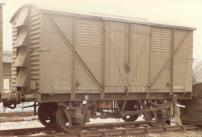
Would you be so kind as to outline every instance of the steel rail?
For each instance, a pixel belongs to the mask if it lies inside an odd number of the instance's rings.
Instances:
[[[32,116],[34,116],[34,113],[29,111],[27,112],[12,112],[0,113],[0,123],[7,122],[13,122],[22,121],[26,121],[26,118]],[[29,120],[37,120],[37,117],[33,117]]]
[[[0,117],[23,117],[32,116],[35,114],[31,111],[26,111],[24,112],[0,112]]]
[[[82,131],[75,133],[68,133],[58,132],[54,130],[48,129],[43,127],[39,128],[30,128],[22,129],[0,130],[0,136],[8,136],[13,135],[21,137],[30,137],[34,135],[36,137],[67,137],[65,136],[72,137],[99,137],[118,136],[127,136],[141,134],[146,134],[156,132],[165,132],[172,131],[195,130],[199,129],[199,127],[191,125],[175,126],[163,126],[157,127],[139,126],[140,127],[135,126],[131,126],[118,123],[119,124],[113,123],[109,123],[111,124],[104,123],[106,124],[94,124],[91,126],[86,126]],[[43,135],[41,134],[38,133],[43,133]],[[108,127],[111,126],[111,128]]]
[[[48,129],[44,127],[40,127],[36,128],[31,128],[17,129],[10,129],[0,130],[0,137],[4,136],[19,135],[28,135],[37,133],[44,132],[48,131]]]

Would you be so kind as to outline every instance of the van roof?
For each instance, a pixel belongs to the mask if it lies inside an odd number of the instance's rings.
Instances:
[[[34,7],[42,11],[43,12],[58,15],[78,16],[80,17],[87,18],[93,18],[103,20],[114,21],[119,22],[134,23],[138,24],[149,25],[158,27],[173,28],[178,29],[191,30],[195,30],[196,28],[188,26],[182,25],[160,23],[161,22],[155,22],[145,19],[134,18],[121,16],[112,15],[108,14],[94,13],[89,13],[76,11],[62,10],[58,11],[56,10],[52,10],[44,8],[39,7],[34,5],[30,5],[26,4],[28,5],[24,5],[17,10],[14,14],[11,19],[11,23],[14,18],[23,8],[28,7]]]

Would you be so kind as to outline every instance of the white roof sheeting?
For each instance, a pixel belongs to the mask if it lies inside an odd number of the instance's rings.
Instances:
[[[32,5],[24,5],[15,12],[11,19],[11,23],[13,19],[16,16],[19,11],[28,6],[29,7],[34,7],[39,9],[43,12],[47,12],[48,13],[60,15],[79,16],[83,16],[85,18],[95,18],[103,20],[108,20],[113,21],[124,22],[133,23],[149,25],[154,26],[170,28],[175,28],[187,30],[195,30],[196,28],[188,26],[183,25],[169,24],[162,23],[145,19],[141,19],[137,18],[127,17],[112,15],[109,14],[93,13],[77,11],[64,10],[56,11],[58,10],[47,9],[45,8]]]

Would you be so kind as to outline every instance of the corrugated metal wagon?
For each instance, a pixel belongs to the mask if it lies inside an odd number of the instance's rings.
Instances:
[[[91,116],[96,117],[98,112],[103,117],[121,117],[126,121],[135,121],[141,113],[146,121],[152,121],[163,124],[168,121],[171,117],[176,115],[176,104],[177,100],[190,99],[192,95],[192,62],[193,28],[160,24],[143,21],[136,21],[132,19],[105,15],[100,16],[95,15],[53,11],[38,8],[30,5],[26,5],[19,9],[14,15],[11,20],[13,28],[13,53],[12,76],[12,84],[13,88],[12,93],[4,95],[4,105],[10,107],[15,107],[16,104],[25,101],[33,101],[39,104],[38,114],[40,122],[48,127],[53,127],[57,126],[64,131],[68,132],[75,127],[84,125]]]

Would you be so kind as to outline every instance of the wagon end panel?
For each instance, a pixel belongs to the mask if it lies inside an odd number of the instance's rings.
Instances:
[[[173,32],[173,36],[174,52],[177,52],[174,54],[173,61],[173,91],[176,92],[191,92],[192,90],[192,57],[193,39],[193,31],[183,30],[174,30]]]
[[[37,81],[36,76],[38,73],[39,66],[36,65],[37,62],[39,62],[39,55],[40,33],[40,10],[37,8],[30,6],[25,6],[20,9],[16,13],[12,19],[11,21],[13,30],[13,53],[12,60],[13,58],[12,67],[12,73],[11,84],[14,89],[18,89],[19,88],[23,89],[23,91],[30,93],[36,91],[36,87],[34,90],[32,87],[32,83],[34,79],[35,83]]]
[[[40,93],[69,93],[72,87],[72,69],[73,55],[69,46],[74,45],[74,21],[72,17],[60,16],[55,15],[44,12],[42,12],[41,25],[41,31],[40,64]]]
[[[13,51],[12,58],[12,66],[11,71],[12,75],[11,80],[11,85],[14,90],[17,89],[23,89],[23,92],[30,93],[36,91],[32,89],[31,85],[33,71],[36,72],[36,68],[33,70],[33,69],[32,63],[38,59],[33,53],[35,54],[37,52],[39,44],[40,32],[40,23],[38,20],[40,17],[40,10],[37,8],[30,6],[24,6],[17,11],[13,17],[11,21],[12,27],[12,53]]]
[[[27,40],[29,25],[28,23],[29,9],[28,7],[25,7],[21,9],[17,12],[15,16],[12,20],[11,22],[12,24],[12,53],[13,51],[12,60],[12,73],[11,84],[12,88],[21,87],[26,87],[28,86],[26,82],[27,78],[24,76],[27,75],[27,71],[25,71],[25,67],[23,70],[22,66],[25,66],[26,63],[25,62],[27,55]]]

